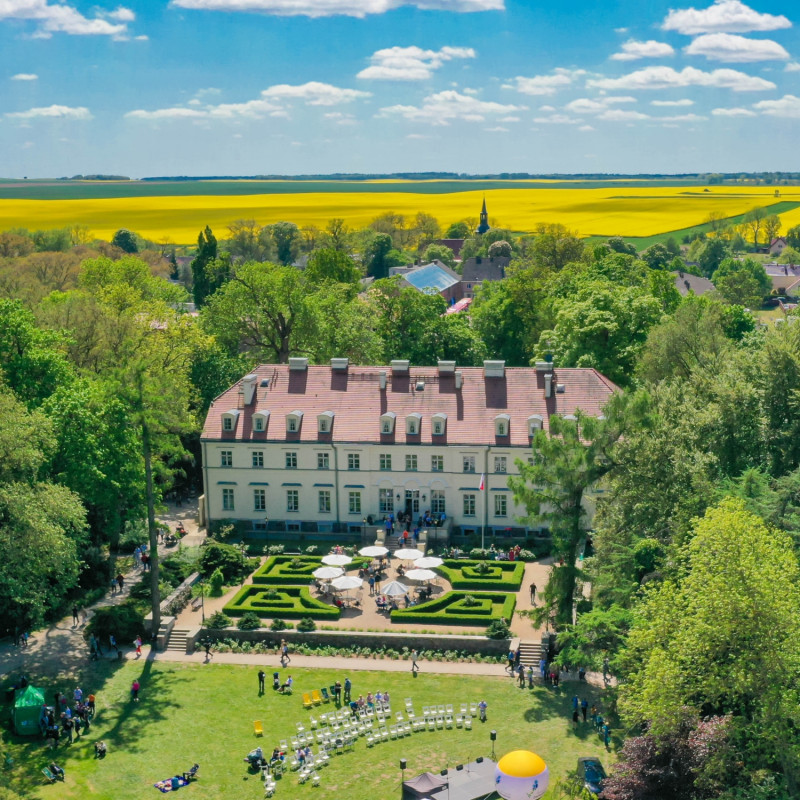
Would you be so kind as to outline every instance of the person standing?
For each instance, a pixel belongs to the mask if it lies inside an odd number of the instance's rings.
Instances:
[[[417,662],[418,660],[418,653],[415,648],[411,653],[411,659],[412,663],[411,670],[413,674],[419,671],[419,667]]]
[[[369,595],[374,597],[375,591],[375,577],[371,573],[368,581],[369,587]]]
[[[528,666],[528,688],[531,689],[533,688],[534,674],[534,668],[532,664]]]
[[[581,702],[581,711],[584,724],[587,720],[588,704],[588,700],[584,697]]]
[[[513,650],[509,650],[507,657],[507,665],[506,669],[513,677],[514,665],[515,653]]]
[[[281,650],[281,655],[280,657],[281,665],[285,668],[290,661],[288,645],[285,639],[282,639],[280,648]]]
[[[547,661],[543,657],[540,661],[539,666],[541,674],[542,680],[545,681],[547,672]]]
[[[114,635],[110,633],[109,638],[109,640],[110,648],[114,650],[114,652],[118,654],[119,653],[119,649]]]
[[[572,704],[573,710],[577,712],[577,711],[579,707],[579,699],[576,694],[572,699]]]
[[[133,643],[136,649],[136,654],[139,658],[142,654],[141,646],[142,648],[142,641],[141,637],[137,635]]]
[[[139,701],[138,695],[140,690],[140,684],[138,680],[134,679],[131,686],[131,698],[134,703]]]
[[[265,691],[265,681],[266,675],[262,667],[258,673],[259,691],[259,695],[263,695]]]
[[[79,623],[79,610],[77,604],[73,602],[72,611],[73,623],[73,627],[77,627]]]
[[[346,676],[344,684],[344,702],[349,703],[351,700],[351,694],[352,684],[348,676],[347,678]]]
[[[577,729],[579,718],[579,713],[576,707],[573,711],[572,718],[573,723],[575,727],[575,729]]]
[[[124,577],[121,572],[117,575],[117,576],[116,580],[119,588],[119,591],[122,592],[124,588]]]
[[[536,594],[537,588],[535,583],[531,583],[530,588],[530,600],[532,605],[536,605]]]
[[[524,666],[520,663],[517,668],[518,679],[519,683],[519,687],[525,689],[525,670]]]

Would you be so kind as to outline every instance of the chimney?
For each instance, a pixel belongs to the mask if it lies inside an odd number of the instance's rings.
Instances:
[[[458,391],[462,388],[463,382],[463,374],[461,370],[457,370],[455,373],[455,387]]]
[[[307,370],[308,366],[308,358],[304,357],[289,357],[289,367],[290,371],[303,371]]]
[[[501,360],[484,360],[484,375],[486,378],[495,377],[503,378],[505,374],[505,361]]]
[[[553,376],[552,372],[549,372],[544,375],[545,389],[545,398],[552,398],[552,386]]]
[[[409,371],[409,360],[391,360],[391,367],[393,375],[403,374],[407,374]]]
[[[331,358],[331,369],[337,371],[347,371],[349,364],[349,358]]]
[[[243,387],[243,399],[244,405],[249,405],[255,400],[255,393],[258,376],[252,373],[245,376],[242,381]]]
[[[550,361],[536,361],[535,368],[537,373],[552,373],[553,367],[553,363]]]
[[[438,369],[439,375],[451,374],[455,373],[456,361],[448,361],[438,360]]]
[[[381,390],[385,390],[387,385],[387,372],[384,370],[379,373],[379,385]]]

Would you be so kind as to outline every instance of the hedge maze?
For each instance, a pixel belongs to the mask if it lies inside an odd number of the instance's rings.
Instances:
[[[504,618],[507,622],[511,620],[517,599],[513,594],[497,593],[471,593],[464,591],[451,591],[429,601],[391,612],[391,621],[396,622],[467,625],[476,626],[488,625],[496,619]]]
[[[287,619],[297,619],[308,616],[314,619],[333,620],[340,618],[340,609],[312,597],[307,586],[294,586],[272,587],[258,585],[249,585],[242,588],[224,608],[224,612],[231,616],[241,616],[250,611],[261,617]]]

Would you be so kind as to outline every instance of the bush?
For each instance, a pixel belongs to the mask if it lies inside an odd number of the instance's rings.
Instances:
[[[271,584],[279,586],[288,585],[308,585],[314,580],[312,572],[322,565],[321,556],[307,555],[297,556],[278,555],[269,557],[261,567],[253,573],[253,584]],[[351,564],[352,569],[368,565],[370,559],[357,558]]]
[[[210,578],[210,596],[215,597],[223,596],[224,577],[220,568],[219,567],[215,569]]]
[[[465,607],[473,607],[479,605],[479,601],[475,597],[471,595],[467,595],[462,602]]]
[[[217,611],[206,619],[203,625],[210,629],[221,629],[226,628],[232,625],[232,619],[221,611]]]
[[[145,636],[143,615],[132,602],[126,601],[119,605],[97,608],[85,630],[85,639],[92,633],[100,639],[101,643],[107,644],[110,635],[114,635],[118,643],[132,642],[138,636]]]
[[[510,629],[505,619],[496,619],[487,627],[487,637],[494,639],[506,639],[510,638]]]
[[[282,555],[284,552],[284,545],[271,545],[264,548],[265,554],[271,555]]]
[[[241,630],[254,630],[259,629],[262,625],[260,618],[255,614],[251,612],[247,612],[237,621],[237,627]]]
[[[524,564],[520,562],[498,561],[456,560],[448,559],[436,570],[448,580],[454,590],[504,591],[515,592],[519,590],[524,576]]]
[[[236,580],[242,573],[242,566],[243,562],[242,555],[239,549],[231,545],[216,543],[210,543],[204,548],[200,561],[200,571],[206,576],[210,576],[216,569],[220,569],[226,581]]]
[[[536,554],[531,550],[522,548],[517,556],[517,561],[527,562],[531,562],[537,560]]]
[[[297,625],[297,630],[304,632],[310,632],[316,630],[316,624],[312,617],[308,616],[303,617]]]
[[[327,604],[311,596],[309,588],[305,586],[290,586],[270,587],[253,584],[242,587],[224,608],[226,612],[234,616],[240,616],[247,612],[252,612],[262,618],[286,617],[292,619],[300,619],[307,616],[317,619],[338,619],[341,613],[339,608]]]
[[[305,549],[305,554],[310,555],[315,555],[319,554],[319,547],[315,545],[311,545]]]
[[[514,612],[516,599],[514,594],[480,592],[472,597],[476,604],[470,607],[466,603],[467,592],[451,591],[432,600],[404,609],[391,612],[392,622],[404,622],[416,624],[424,623],[478,626],[482,624],[487,625],[497,619],[504,618],[510,620]]]
[[[289,628],[290,627],[284,620],[276,618],[271,622],[270,629],[273,631],[281,631]]]

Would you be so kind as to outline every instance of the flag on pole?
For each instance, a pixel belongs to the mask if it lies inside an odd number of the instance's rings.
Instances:
[[[485,474],[482,473],[480,479],[479,490],[482,491],[485,489]]]

